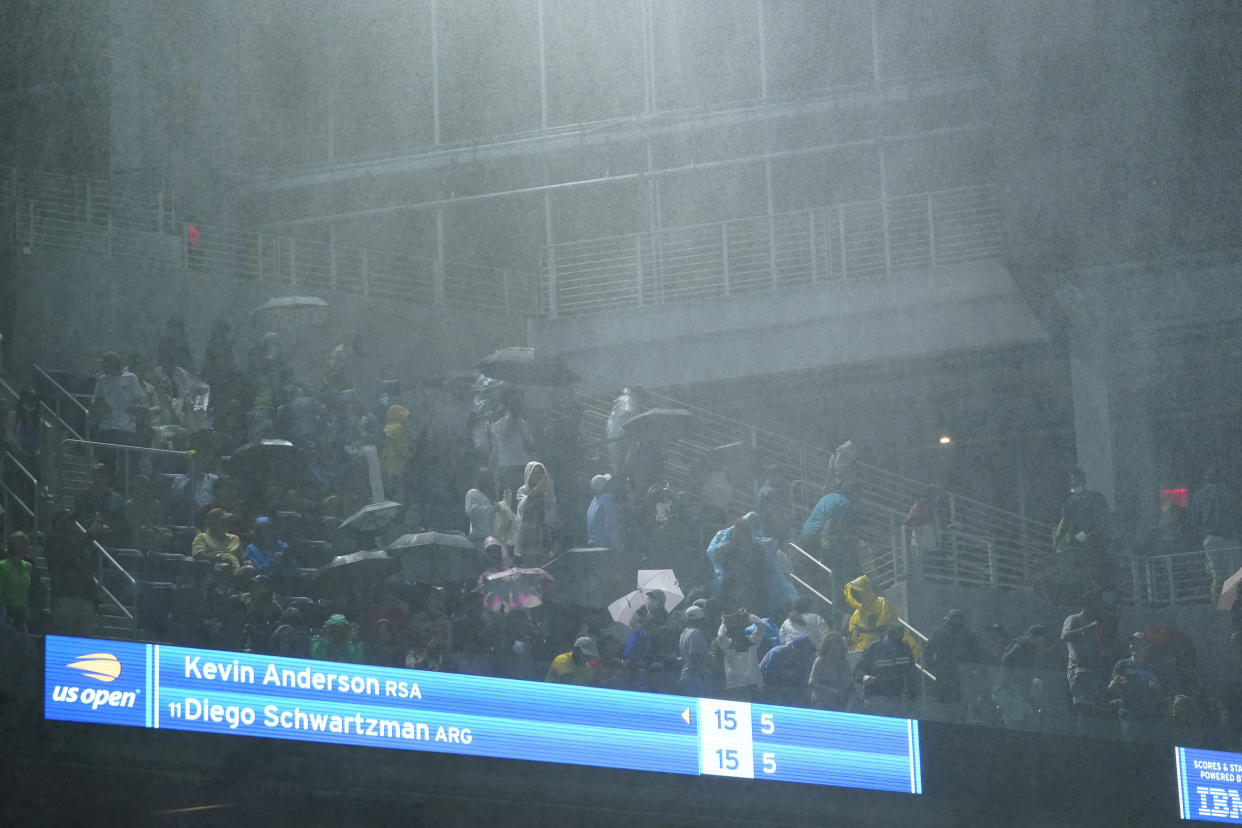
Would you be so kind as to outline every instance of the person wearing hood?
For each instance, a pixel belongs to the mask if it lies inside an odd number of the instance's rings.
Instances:
[[[620,548],[620,536],[618,510],[615,498],[609,488],[612,477],[610,474],[599,474],[592,478],[590,484],[594,496],[587,510],[587,546],[615,549]]]
[[[799,633],[790,642],[775,646],[764,655],[759,665],[768,703],[792,706],[805,706],[809,698],[809,679],[817,648],[808,635]]]
[[[487,561],[487,566],[478,577],[476,585],[481,586],[486,582],[487,576],[501,572],[514,567],[513,561],[508,549],[498,538],[490,536],[484,540],[481,548]]]
[[[524,566],[542,566],[550,559],[559,534],[560,524],[553,482],[544,465],[536,460],[526,464],[523,486],[519,488],[516,496],[518,525],[516,551],[516,556]]]
[[[406,430],[405,424],[410,415],[410,411],[400,404],[392,404],[387,411],[387,422],[383,429],[383,434],[379,450],[379,459],[385,492],[389,499],[406,502],[406,479],[407,469],[413,452]]]
[[[867,575],[863,575],[846,584],[844,595],[847,603],[855,609],[848,622],[849,637],[852,651],[865,651],[869,645],[883,637],[886,628],[901,624],[900,619],[884,597],[876,593]],[[919,646],[907,630],[903,637],[917,661],[920,654]]]

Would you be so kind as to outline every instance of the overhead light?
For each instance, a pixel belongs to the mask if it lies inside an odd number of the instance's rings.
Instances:
[[[952,443],[952,440],[950,436],[946,434],[940,436],[938,440],[939,444],[944,445],[948,445]]]

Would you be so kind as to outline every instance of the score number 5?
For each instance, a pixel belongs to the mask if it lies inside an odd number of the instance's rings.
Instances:
[[[762,754],[762,766],[764,774],[774,774],[776,770],[775,754],[770,752],[766,752]],[[763,713],[760,717],[760,730],[765,735],[769,735],[775,732],[774,720],[771,714]]]

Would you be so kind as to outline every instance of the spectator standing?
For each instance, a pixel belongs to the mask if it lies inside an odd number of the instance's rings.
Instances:
[[[678,647],[682,663],[682,668],[678,687],[681,694],[699,697],[709,696],[714,692],[716,683],[711,660],[708,633],[715,625],[715,621],[708,618],[703,606],[692,605],[684,612],[684,626],[679,638]]]
[[[818,648],[825,638],[831,631],[831,627],[821,615],[812,611],[814,605],[811,597],[803,595],[796,599],[786,619],[780,627],[779,638],[781,644],[789,644],[797,635],[804,634],[809,636],[814,647]]]
[[[516,491],[526,480],[529,475],[529,465],[534,445],[534,438],[529,424],[523,415],[521,398],[516,391],[511,391],[504,397],[504,414],[489,426],[490,444],[489,466],[494,478],[494,491]]]
[[[34,389],[26,389],[20,392],[16,407],[5,415],[4,438],[7,449],[30,471],[37,474],[40,451],[40,438],[39,397]]]
[[[1108,579],[1106,554],[1109,544],[1109,505],[1102,494],[1086,488],[1086,474],[1076,467],[1070,474],[1070,493],[1064,504],[1056,532],[1055,551],[1064,558],[1078,578],[1087,582],[1094,588],[1103,587]]]
[[[491,485],[490,474],[486,468],[481,468],[477,475],[475,486],[467,491],[465,498],[464,509],[468,522],[468,538],[476,543],[481,543],[496,532],[495,520],[496,506],[487,493]]]
[[[108,465],[99,462],[92,469],[90,485],[75,497],[73,517],[86,527],[91,536],[106,544],[115,542],[128,534],[129,526],[124,507],[124,497],[111,487],[112,471]]]
[[[615,498],[609,489],[609,485],[612,478],[611,474],[600,474],[593,477],[590,483],[593,494],[593,498],[587,509],[587,546],[615,549],[620,548],[620,535],[618,510]]]
[[[385,493],[388,498],[400,502],[408,502],[408,473],[413,451],[405,426],[410,414],[409,410],[402,405],[394,404],[387,409],[387,422],[384,428],[378,452]]]
[[[857,691],[851,674],[847,653],[846,639],[840,633],[828,633],[817,650],[808,681],[811,694],[811,706],[823,709],[846,711],[854,707],[857,700]]]
[[[866,713],[877,715],[901,716],[906,714],[907,703],[914,695],[915,656],[903,638],[905,631],[901,625],[895,624],[884,628],[883,636],[868,645],[856,669],[863,690]]]
[[[863,574],[857,552],[854,502],[857,493],[852,484],[834,489],[820,499],[803,525],[801,531],[800,545],[810,551],[820,550],[820,557],[833,572],[837,583],[847,582]]]
[[[167,376],[171,377],[175,369],[179,367],[190,373],[194,373],[194,363],[188,340],[185,319],[179,315],[172,315],[167,319],[165,331],[158,344],[157,351],[157,363]]]
[[[768,630],[762,619],[744,608],[725,616],[717,632],[714,647],[722,656],[725,680],[725,697],[741,701],[751,701],[756,690],[762,687],[763,679],[759,669],[759,646]]]
[[[1100,594],[1092,590],[1080,598],[1080,611],[1065,618],[1060,636],[1067,648],[1067,678],[1071,700],[1080,731],[1089,728],[1091,719],[1097,719],[1106,712],[1105,697],[1108,670],[1111,665],[1111,646],[1099,617]]]
[[[1037,678],[1041,680],[1039,687],[1042,692],[1042,677],[1037,674],[1044,665],[1045,655],[1051,651],[1051,637],[1046,627],[1037,624],[1029,627],[1024,634],[1012,640],[1004,649],[1000,659],[1000,672],[992,696],[1004,724],[1010,727],[1021,727],[1033,725],[1044,708],[1045,699],[1035,692]]]
[[[1152,646],[1143,632],[1134,632],[1129,639],[1130,657],[1120,660],[1114,665],[1108,687],[1108,691],[1119,697],[1118,714],[1122,738],[1131,741],[1150,741],[1162,735],[1163,728],[1167,721],[1165,713],[1167,709],[1166,686],[1151,659]]]
[[[133,373],[123,369],[120,356],[116,352],[108,351],[101,356],[102,372],[97,378],[90,405],[92,415],[96,420],[96,438],[101,442],[128,446],[137,444],[137,411],[146,406],[146,397],[139,381]]]
[[[800,633],[788,643],[779,644],[768,651],[761,660],[759,666],[768,703],[792,706],[805,706],[809,701],[810,686],[809,681],[812,666],[817,654],[817,648],[808,635]]]
[[[26,631],[31,609],[32,564],[27,559],[29,552],[29,543],[25,532],[13,532],[8,536],[4,557],[0,561],[0,608],[5,614],[9,622],[17,629]]]
[[[986,659],[983,649],[974,633],[966,627],[964,610],[951,608],[943,619],[942,625],[932,632],[922,655],[924,665],[936,678],[934,685],[937,700],[948,706],[950,715],[960,719],[962,713],[963,697],[969,703],[973,703],[976,697],[975,693],[965,691],[962,685],[962,665],[983,663]]]
[[[789,476],[780,464],[773,464],[767,468],[765,480],[757,492],[755,510],[759,517],[759,531],[763,536],[774,538],[782,543],[791,539],[792,533],[791,523],[792,517],[792,510],[789,497],[790,487]]]
[[[862,575],[849,583],[843,592],[847,603],[855,609],[848,622],[848,629],[852,651],[865,651],[873,643],[881,638],[887,628],[901,626],[900,619],[884,597],[875,592],[868,576]],[[917,644],[907,631],[904,636],[907,645],[917,660],[920,651]]]
[[[1205,475],[1203,487],[1192,496],[1190,504],[1192,522],[1201,539],[1206,558],[1208,572],[1212,579],[1212,596],[1214,604],[1218,597],[1223,583],[1236,569],[1239,561],[1238,548],[1242,541],[1242,508],[1237,491],[1232,488],[1215,469],[1209,469]]]
[[[537,461],[530,461],[525,468],[525,483],[517,492],[517,513],[518,521],[516,555],[524,566],[542,566],[549,560],[555,548],[560,528],[560,522],[553,482],[544,465]]]
[[[52,632],[60,635],[89,636],[94,633],[97,608],[96,585],[93,578],[95,566],[93,551],[86,534],[78,525],[70,511],[61,509],[51,518],[51,529],[46,538],[44,551],[51,581]]]

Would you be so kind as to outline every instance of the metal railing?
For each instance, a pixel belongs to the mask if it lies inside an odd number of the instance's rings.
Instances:
[[[85,423],[89,417],[89,410],[76,395],[67,389],[38,364],[32,364],[32,370],[57,393],[50,406],[45,402],[41,401],[41,406],[47,409],[55,418],[59,425],[80,439],[81,435],[66,422],[61,405],[69,407]]]
[[[16,504],[30,521],[30,528],[32,535],[37,536],[39,511],[38,502],[40,488],[38,479],[11,452],[5,451],[0,458],[0,500],[2,504],[4,537],[14,531],[9,519],[12,509]],[[11,469],[30,484],[34,500],[33,504],[27,504],[20,494],[9,486]]]
[[[122,473],[120,482],[122,491],[130,491],[130,480],[134,473],[134,462],[130,461],[133,455],[174,458],[185,463],[185,474],[192,486],[194,479],[194,453],[189,451],[180,451],[133,446],[72,438],[67,438],[60,441],[57,462],[58,468],[63,468],[63,456],[66,448],[77,447],[93,460],[100,450],[106,453],[116,454],[120,459],[118,466]],[[188,498],[185,525],[197,525],[197,516],[194,511],[193,497]]]
[[[389,253],[314,240],[287,237],[178,220],[172,196],[162,190],[142,195],[121,195],[114,181],[90,176],[69,176],[0,167],[5,203],[11,207],[18,246],[31,250],[44,247],[79,249],[117,257],[139,258],[190,271],[226,271],[237,277],[276,282],[291,291],[331,290],[425,304],[438,303],[490,311],[527,315],[538,314],[537,276],[523,271],[448,261],[439,258]]]
[[[781,466],[791,483],[791,506],[797,520],[804,518],[828,488],[830,452],[651,392],[647,394],[652,407],[684,408],[696,414],[696,426],[689,435],[665,445],[665,476],[678,488],[697,494],[704,460],[713,449],[740,442],[752,456],[751,466],[757,471],[769,465]],[[944,492],[935,507],[943,525],[952,527],[956,535],[953,548],[966,564],[996,575],[997,588],[1029,589],[1029,574],[1051,553],[1053,526],[958,495]],[[855,529],[865,544],[860,562],[877,589],[885,589],[906,578],[916,562],[904,540],[903,521],[913,500],[927,492],[927,484],[859,462],[854,469],[861,494],[855,501]],[[603,446],[606,442],[606,425],[614,395],[578,388],[575,399],[581,410],[581,438]],[[731,510],[736,516],[753,509],[754,491],[735,490]],[[603,387],[620,387],[593,377]],[[980,575],[977,582],[985,585],[989,581]]]
[[[98,540],[91,538],[90,542],[97,554],[97,567],[94,579],[97,587],[114,607],[120,610],[131,626],[133,638],[138,639],[139,591],[138,582],[107,550]],[[125,605],[104,583],[105,573],[111,571],[118,572],[124,583],[128,584],[133,599],[132,608]],[[75,526],[82,535],[89,537],[89,533],[79,522],[75,521]]]
[[[543,311],[550,317],[614,311],[745,293],[809,286],[824,281],[862,278],[964,262],[996,259],[1001,253],[1001,231],[994,187],[985,185],[698,225],[549,245],[543,250]]]

